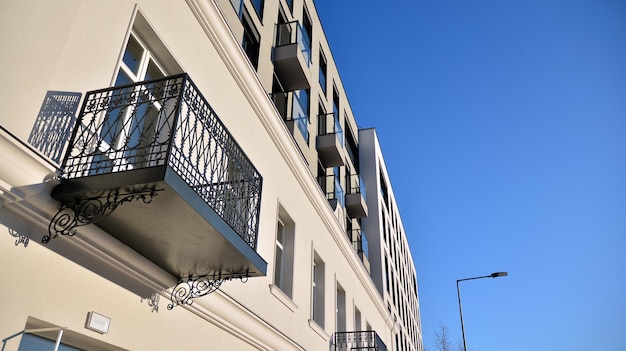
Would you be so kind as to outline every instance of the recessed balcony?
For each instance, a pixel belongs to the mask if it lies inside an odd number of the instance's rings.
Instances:
[[[337,113],[331,113],[318,116],[318,135],[316,139],[316,148],[318,153],[318,157],[320,161],[325,168],[335,167],[344,165],[343,151],[344,147],[344,140],[342,128],[339,122]]]
[[[326,176],[321,176],[317,178],[319,185],[326,197],[333,210],[337,209],[337,205],[339,205],[343,208],[345,205],[344,191],[338,176],[334,175],[330,175]]]
[[[308,101],[307,90],[296,90],[298,91],[286,92],[277,92],[272,94],[272,99],[277,109],[281,115],[288,129],[294,138],[302,142],[302,145],[308,145],[309,139],[309,128]]]
[[[360,229],[353,229],[351,232],[351,241],[354,249],[361,260],[367,271],[370,272],[370,267],[368,247],[368,243],[367,238],[364,232]]]
[[[48,241],[58,235],[74,235],[77,226],[93,223],[176,277],[211,277],[218,282],[224,278],[265,276],[267,264],[256,252],[262,181],[261,176],[228,131],[195,85],[185,73],[158,80],[104,89],[87,93],[62,166],[63,170],[61,183],[51,193],[63,205],[50,224]]]
[[[310,88],[309,78],[308,80],[311,57],[310,39],[298,21],[286,23],[278,23],[276,26],[276,44],[273,50],[273,60],[275,72],[285,91],[301,90]]]
[[[333,338],[331,350],[336,351],[363,350],[380,351],[387,351],[387,347],[375,331],[368,330],[366,331],[339,332],[333,333]]]
[[[366,203],[365,188],[361,179],[358,174],[353,174],[349,177],[350,183],[348,187],[349,191],[346,195],[346,199],[345,203],[346,207],[346,212],[350,218],[360,218],[367,217],[368,213],[368,209]]]

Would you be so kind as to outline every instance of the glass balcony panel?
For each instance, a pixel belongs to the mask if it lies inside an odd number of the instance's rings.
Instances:
[[[296,123],[302,135],[308,144],[309,136],[308,125],[309,121],[308,110],[308,95],[306,90],[299,90],[293,93],[294,100],[293,103],[292,117]]]

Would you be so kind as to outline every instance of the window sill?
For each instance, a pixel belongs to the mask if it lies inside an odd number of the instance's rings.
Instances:
[[[317,322],[312,319],[309,319],[309,325],[311,329],[312,329],[321,337],[326,341],[328,341],[330,340],[330,336]]]
[[[297,308],[298,310],[298,307],[289,296],[288,296],[277,286],[273,284],[270,284],[269,287],[272,294],[289,309],[294,313]]]

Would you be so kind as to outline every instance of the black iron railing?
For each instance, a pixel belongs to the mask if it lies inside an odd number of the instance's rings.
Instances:
[[[255,250],[256,245],[262,178],[186,73],[161,79],[94,91],[87,93],[63,163],[63,178],[70,179],[167,165],[173,169],[192,189]]]
[[[363,350],[382,351],[386,351],[387,347],[375,331],[368,331],[337,332],[333,336],[333,342],[334,346],[333,351]]]

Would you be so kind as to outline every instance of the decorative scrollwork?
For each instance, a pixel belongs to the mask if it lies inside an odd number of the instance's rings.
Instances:
[[[171,302],[166,308],[170,310],[179,305],[190,305],[193,303],[192,299],[205,296],[219,289],[219,288],[223,283],[234,279],[238,279],[245,283],[248,279],[248,273],[235,273],[227,276],[220,274],[216,274],[204,276],[191,276],[181,278],[176,286],[172,289],[171,296]]]
[[[160,295],[160,294],[156,292],[152,294],[147,298],[141,298],[141,302],[145,301],[146,299],[148,306],[152,307],[151,308],[151,312],[158,312],[159,307]]]
[[[121,204],[133,201],[141,201],[146,204],[150,203],[160,189],[151,189],[122,193],[118,191],[111,191],[107,194],[102,196],[83,198],[78,198],[71,202],[62,204],[59,210],[52,219],[49,225],[48,234],[42,238],[42,243],[45,244],[59,235],[72,236],[76,234],[76,227],[94,223],[109,215],[117,209]]]
[[[17,238],[15,242],[15,246],[18,246],[19,244],[23,244],[25,248],[26,247],[28,246],[29,242],[30,239],[24,235],[19,234],[18,232],[11,228],[9,228],[9,234],[13,237]]]

